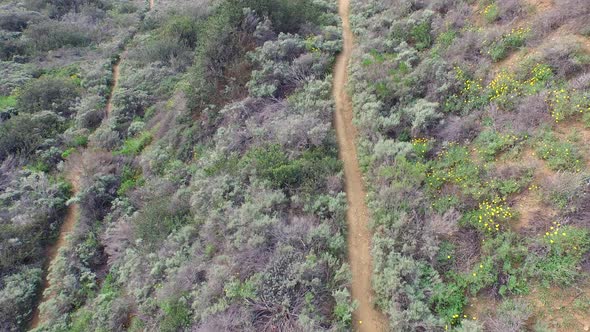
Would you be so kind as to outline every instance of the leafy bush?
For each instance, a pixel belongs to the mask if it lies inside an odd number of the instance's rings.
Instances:
[[[79,25],[71,23],[48,20],[28,27],[23,33],[24,36],[33,51],[42,52],[53,50],[67,46],[72,47],[82,47],[90,45],[92,41],[91,32]]]
[[[71,109],[79,95],[79,91],[76,85],[69,79],[57,78],[48,76],[44,76],[38,79],[33,80],[19,90],[17,97],[17,110],[27,113],[34,113],[46,110],[53,111],[61,116],[68,117],[71,113]]]
[[[185,302],[180,299],[175,300],[169,300],[161,305],[162,311],[165,313],[164,318],[159,327],[163,331],[167,331],[172,332],[180,330],[188,327],[191,321],[191,313]]]
[[[4,110],[8,108],[10,108],[16,106],[16,97],[12,96],[0,96],[0,110]]]
[[[319,24],[323,8],[316,2],[308,0],[247,0],[240,5],[244,7],[250,8],[262,16],[268,16],[278,32],[293,33],[298,32],[304,24]]]
[[[575,145],[568,141],[560,141],[550,132],[544,132],[536,144],[535,150],[539,158],[547,161],[547,166],[553,170],[568,170],[578,172],[582,169],[583,158],[578,149]]]
[[[152,141],[153,136],[148,130],[134,137],[125,140],[122,147],[116,152],[117,154],[126,155],[130,156],[137,155]]]
[[[24,329],[32,312],[32,309],[37,296],[39,286],[42,280],[42,270],[38,268],[24,268],[20,272],[6,276],[2,276],[2,286],[0,289],[0,320],[5,331],[18,331]]]
[[[444,319],[447,324],[454,325],[460,320],[458,318],[462,315],[463,309],[467,302],[464,288],[454,283],[440,283],[435,287],[433,296],[429,299],[434,307],[434,311]]]
[[[0,198],[0,214],[6,217],[8,221],[2,224],[1,244],[4,249],[0,254],[0,276],[17,269],[22,265],[37,263],[43,258],[41,254],[44,246],[52,239],[65,207],[65,203],[69,188],[62,182],[57,182],[40,172],[21,171],[2,191]]]
[[[151,202],[144,207],[134,219],[134,227],[136,239],[141,239],[141,245],[149,251],[155,249],[165,238],[171,232],[177,229],[187,221],[185,215],[186,211],[179,207],[173,206],[169,199],[162,198]]]
[[[5,159],[8,155],[17,154],[27,158],[31,158],[33,152],[35,152],[44,139],[53,137],[63,129],[63,121],[55,114],[48,112],[41,112],[34,115],[24,114],[15,116],[4,122],[0,123],[0,160]]]
[[[563,226],[559,223],[553,222],[551,226],[547,229],[542,239],[542,244],[547,250],[545,255],[538,257],[532,257],[528,260],[531,267],[531,273],[540,279],[545,285],[554,284],[565,286],[571,285],[580,277],[578,271],[583,254],[590,249],[590,234],[587,230],[569,226]]]
[[[515,50],[524,45],[530,31],[530,28],[516,28],[518,29],[513,29],[509,32],[502,35],[498,38],[494,40],[487,45],[488,49],[487,53],[491,58],[495,62],[505,59],[509,53]]]
[[[475,142],[478,145],[477,152],[487,160],[492,160],[497,157],[498,154],[504,151],[515,144],[519,139],[517,136],[508,134],[502,134],[492,130],[486,130],[481,132]]]
[[[499,9],[497,4],[496,3],[492,3],[483,8],[482,13],[483,16],[485,20],[489,23],[491,23],[495,21],[499,18]]]
[[[133,168],[129,166],[124,166],[122,171],[121,178],[121,184],[116,193],[120,196],[126,195],[124,194],[135,187],[144,183],[144,179],[142,177],[141,171]]]
[[[569,91],[563,88],[559,89],[550,90],[547,100],[551,112],[551,116],[555,121],[557,123],[564,120],[569,117],[581,114],[585,115],[590,112],[590,101],[585,93],[574,91]]]
[[[279,145],[272,145],[265,148],[256,148],[249,151],[240,162],[239,169],[254,170],[255,174],[264,179],[269,180],[274,187],[288,189],[300,186],[306,189],[306,192],[311,193],[321,188],[321,183],[318,183],[318,179],[328,174],[338,171],[340,167],[340,163],[335,157],[333,153],[331,157],[320,149],[316,150],[307,151],[298,159],[290,160]]]

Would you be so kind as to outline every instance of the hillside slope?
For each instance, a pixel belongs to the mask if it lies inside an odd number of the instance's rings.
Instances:
[[[378,306],[388,315],[392,331],[442,330],[485,331],[579,331],[590,328],[587,318],[589,299],[590,225],[587,218],[590,151],[587,142],[590,125],[590,48],[590,4],[585,1],[564,0],[546,1],[493,0],[473,1],[389,1],[353,0],[351,20],[358,44],[350,70],[352,98],[359,135],[359,156],[368,186],[369,204],[376,232],[373,240],[374,284]]]
[[[590,1],[583,0],[51,0],[0,0],[0,331],[590,331],[590,56]]]

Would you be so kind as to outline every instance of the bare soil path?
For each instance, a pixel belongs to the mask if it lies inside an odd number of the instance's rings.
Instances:
[[[59,250],[67,245],[67,237],[74,230],[79,214],[79,205],[75,203],[68,206],[65,218],[60,228],[58,238],[56,242],[48,247],[46,252],[48,267],[42,285],[41,298],[34,309],[31,321],[29,327],[31,330],[36,328],[46,319],[42,315],[40,309],[41,305],[56,295],[47,292],[47,289],[51,286],[48,277],[49,271],[53,265]],[[66,163],[65,175],[72,185],[72,192],[73,196],[77,195],[79,191],[79,185],[82,172],[82,163],[84,159],[84,155],[88,153],[94,153],[92,149],[85,149],[74,155],[69,157]],[[113,83],[110,90],[105,109],[105,117],[103,123],[109,118],[113,105],[112,101],[115,92],[118,86],[120,75],[120,65],[127,53],[125,49],[123,51],[112,67],[112,77]],[[152,10],[154,6],[154,0],[149,0],[149,10]]]
[[[64,247],[67,243],[67,237],[74,229],[79,213],[79,207],[77,203],[75,203],[68,206],[65,218],[59,230],[59,233],[57,241],[48,247],[46,251],[47,260],[49,269],[50,269],[56,258],[60,248]],[[30,329],[35,329],[44,319],[41,314],[40,305],[56,295],[47,293],[46,291],[51,285],[48,276],[48,271],[44,277],[42,285],[42,291],[41,298],[36,307],[34,308],[33,315],[30,325]],[[67,175],[67,180],[72,184],[72,192],[75,196],[79,191],[79,187],[81,172],[78,161],[70,161],[68,166]]]
[[[121,60],[125,57],[126,53],[126,51],[124,51],[119,57],[113,65],[112,70],[112,77],[113,83],[107,100],[106,109],[106,115],[104,119],[105,121],[109,117],[113,107],[112,100],[115,92],[118,86],[119,79],[120,73],[120,66]]]
[[[358,306],[353,315],[353,325],[356,331],[385,331],[387,325],[385,316],[373,307],[373,292],[371,283],[372,269],[372,260],[370,251],[372,235],[368,227],[369,215],[365,200],[366,196],[361,172],[359,166],[355,144],[356,138],[356,129],[352,122],[353,114],[351,101],[346,92],[347,68],[353,51],[353,35],[350,28],[349,14],[350,0],[339,0],[339,14],[342,20],[344,45],[341,54],[337,57],[334,71],[333,94],[336,105],[334,120],[339,148],[339,154],[344,166],[345,184],[348,203],[347,219],[348,225],[348,253],[352,274],[352,281],[351,290],[353,299],[357,301]]]

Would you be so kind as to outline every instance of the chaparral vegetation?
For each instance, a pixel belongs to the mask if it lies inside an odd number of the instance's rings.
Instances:
[[[335,63],[344,46],[348,17],[355,43],[346,69],[358,158],[369,215],[372,294],[363,294],[383,317],[387,331],[590,331],[590,0],[207,0],[0,0],[0,331],[364,331],[358,300],[350,294],[355,282],[347,239],[352,218],[347,213],[346,166],[333,122],[338,102],[333,96]]]

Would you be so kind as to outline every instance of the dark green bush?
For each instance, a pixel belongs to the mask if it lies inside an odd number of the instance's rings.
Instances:
[[[17,103],[16,107],[18,111],[28,113],[34,113],[45,110],[52,111],[62,116],[66,117],[71,114],[71,109],[80,93],[77,86],[71,79],[59,78],[48,76],[45,76],[31,81],[19,90],[17,98]]]
[[[155,249],[166,237],[169,233],[181,226],[187,221],[185,215],[186,211],[178,207],[172,205],[169,199],[164,198],[151,201],[141,210],[134,220],[135,233],[136,237],[142,241],[142,246],[149,251]]]
[[[38,147],[44,138],[51,138],[63,129],[63,123],[55,114],[42,112],[36,115],[23,114],[15,116],[4,122],[0,123],[0,160],[2,160],[11,154],[17,154],[27,158],[31,158],[33,153]]]
[[[173,300],[169,300],[162,304],[161,308],[164,313],[164,318],[161,323],[159,327],[160,330],[166,332],[173,332],[183,330],[188,327],[191,321],[191,316],[190,308],[187,307],[187,303],[178,299]]]
[[[300,29],[303,24],[318,23],[321,15],[321,9],[315,2],[308,0],[247,0],[239,2],[236,0],[232,0],[233,3],[240,3],[240,6],[247,7],[252,9],[261,16],[268,16],[278,32],[295,33]]]
[[[28,27],[23,34],[32,50],[38,52],[43,52],[56,49],[67,46],[72,47],[82,47],[90,45],[92,41],[91,33],[83,27],[79,25],[63,22],[48,20]]]

